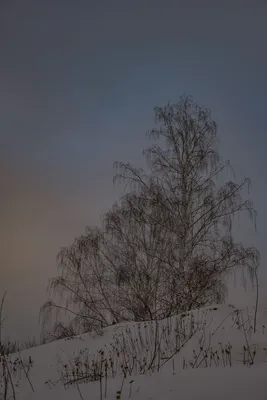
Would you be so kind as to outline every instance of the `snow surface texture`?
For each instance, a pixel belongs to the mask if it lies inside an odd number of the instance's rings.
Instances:
[[[14,362],[18,357],[25,363],[14,381],[17,400],[54,400],[63,399],[68,400],[95,399],[119,400],[130,399],[136,400],[187,399],[235,399],[267,399],[267,333],[265,329],[267,318],[267,312],[261,309],[258,314],[256,334],[253,331],[254,309],[237,310],[231,304],[204,308],[159,322],[133,323],[115,325],[104,330],[101,335],[89,333],[76,337],[60,340],[12,355],[10,362]],[[31,368],[26,367],[30,356],[32,361]],[[0,388],[0,400],[3,389]]]

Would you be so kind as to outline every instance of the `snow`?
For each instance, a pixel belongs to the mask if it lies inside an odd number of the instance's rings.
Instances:
[[[20,356],[24,361],[31,357],[34,363],[28,375],[34,391],[23,373],[16,389],[17,400],[59,400],[103,399],[112,400],[118,398],[122,400],[130,398],[134,400],[189,399],[226,399],[230,400],[243,399],[267,399],[267,334],[265,330],[267,315],[265,309],[259,310],[256,333],[253,332],[254,308],[239,311],[230,305],[221,305],[193,311],[186,315],[161,321],[157,324],[151,322],[138,324],[132,323],[115,325],[105,329],[102,335],[86,334],[73,338],[60,340],[21,352]],[[64,365],[70,366],[69,360],[79,356],[81,360],[101,359],[100,349],[104,351],[103,359],[111,356],[114,361],[113,374],[99,382],[74,383],[64,387],[61,374],[67,371]],[[123,378],[121,364],[134,365],[131,375]],[[145,359],[144,375],[138,372],[138,363],[131,363],[134,355],[139,361]],[[177,330],[187,335],[183,340],[179,337],[181,348],[177,353]],[[156,343],[161,343],[161,357],[153,357]],[[153,361],[155,369],[151,371],[147,366]],[[72,379],[70,374],[63,382]],[[11,359],[15,359],[18,355],[14,354]],[[164,365],[159,369],[159,363]],[[117,392],[121,390],[120,398]],[[164,357],[170,360],[165,362]]]

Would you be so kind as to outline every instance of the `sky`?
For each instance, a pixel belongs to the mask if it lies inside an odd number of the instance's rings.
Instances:
[[[154,126],[153,107],[177,101],[183,93],[191,94],[199,104],[209,107],[219,127],[220,148],[223,156],[231,161],[239,178],[249,176],[252,181],[251,195],[258,213],[257,233],[247,223],[241,232],[242,238],[246,244],[256,245],[261,253],[260,287],[263,301],[267,287],[266,250],[265,242],[267,226],[265,171],[267,171],[266,138],[267,54],[265,50],[267,33],[267,4],[265,0],[242,1],[156,0],[90,0],[1,0],[0,5],[0,180],[1,188],[0,211],[0,294],[7,290],[5,314],[9,316],[4,329],[12,336],[20,338],[38,334],[38,311],[45,299],[48,279],[56,274],[56,255],[61,247],[71,243],[74,238],[84,232],[85,226],[99,224],[101,216],[119,196],[119,190],[111,183],[114,172],[112,165],[115,160],[129,161],[139,165],[142,161],[141,150],[148,145],[145,132]],[[243,294],[236,286],[229,295],[229,302],[245,302],[252,298],[249,293]]]

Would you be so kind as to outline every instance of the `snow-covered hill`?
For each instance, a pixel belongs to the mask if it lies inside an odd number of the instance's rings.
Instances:
[[[17,400],[51,400],[106,399],[110,400],[130,398],[134,400],[188,399],[267,399],[267,333],[265,328],[267,324],[267,312],[259,309],[256,333],[253,332],[254,309],[237,310],[232,305],[222,305],[202,309],[155,323],[151,322],[137,324],[133,323],[115,325],[104,330],[101,335],[90,333],[77,337],[60,340],[12,355],[12,361],[19,357],[24,363],[16,380]],[[32,362],[29,372],[27,366],[30,358]]]

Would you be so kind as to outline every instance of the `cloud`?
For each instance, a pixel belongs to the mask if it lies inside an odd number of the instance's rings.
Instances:
[[[1,186],[0,219],[1,246],[0,251],[0,294],[7,287],[9,294],[7,300],[13,327],[29,332],[23,321],[36,321],[38,308],[44,296],[47,279],[55,273],[55,256],[61,246],[71,242],[76,234],[81,234],[86,224],[96,224],[99,220],[99,214],[107,209],[117,195],[112,186],[112,162],[118,159],[140,162],[139,152],[144,146],[143,133],[151,127],[151,111],[153,106],[175,100],[184,90],[190,92],[206,105],[211,107],[223,123],[222,140],[226,156],[234,159],[240,170],[255,179],[255,196],[261,212],[260,231],[264,238],[266,224],[265,211],[266,191],[261,184],[266,167],[265,146],[265,105],[267,57],[263,51],[266,34],[266,1],[258,1],[256,8],[250,1],[223,2],[219,8],[213,1],[191,2],[170,0],[163,4],[161,0],[128,2],[121,1],[76,1],[60,0],[48,1],[26,0],[1,2],[0,9],[0,182]]]

